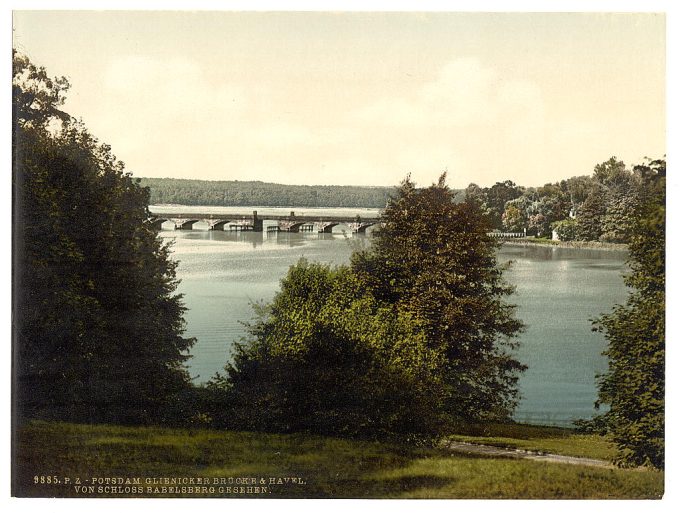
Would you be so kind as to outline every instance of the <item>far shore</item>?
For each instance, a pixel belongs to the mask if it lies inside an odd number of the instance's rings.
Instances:
[[[566,248],[577,249],[591,249],[611,251],[628,251],[628,244],[614,243],[610,243],[595,241],[564,241],[545,239],[523,238],[517,239],[504,239],[502,244],[514,246],[540,246]]]

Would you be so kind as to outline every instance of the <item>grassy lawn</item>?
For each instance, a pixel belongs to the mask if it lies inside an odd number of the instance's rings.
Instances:
[[[606,460],[611,460],[616,452],[615,446],[599,435],[588,435],[575,433],[573,430],[555,427],[534,426],[522,424],[486,424],[464,426],[457,430],[457,434],[447,437],[453,441],[468,442],[557,454]]]
[[[524,238],[506,239],[503,242],[510,245],[521,244],[530,244],[561,247],[571,248],[592,249],[607,249],[623,251],[627,251],[627,245],[618,243],[610,243],[595,241],[562,241],[543,238],[528,237]]]
[[[32,422],[20,428],[14,493],[21,496],[163,496],[258,497],[429,498],[659,498],[663,492],[664,473],[653,471],[610,469],[520,460],[458,456],[439,450],[303,435],[284,435],[143,427],[98,426]],[[487,442],[494,439],[548,448],[552,444],[574,454],[591,456],[604,454],[602,442],[589,437],[570,441],[570,436],[555,436],[552,429],[517,426],[495,426],[487,427],[471,426],[465,440]],[[189,478],[205,480],[212,491],[201,490],[202,483],[189,484]],[[181,478],[176,484],[146,480]],[[55,478],[59,483],[40,483],[41,476]],[[246,484],[236,484],[237,478]]]

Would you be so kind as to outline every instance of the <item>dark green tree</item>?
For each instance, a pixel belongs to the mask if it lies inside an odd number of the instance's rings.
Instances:
[[[486,204],[489,214],[492,229],[503,229],[502,215],[505,211],[505,207],[507,202],[520,197],[524,191],[522,187],[517,186],[514,182],[507,180],[503,182],[498,182],[490,188],[484,190],[486,194],[487,202]]]
[[[554,189],[550,190],[547,186],[541,189],[550,191],[550,193],[541,195],[539,199],[533,202],[528,209],[528,218],[529,230],[539,236],[550,236],[552,223],[568,218],[569,212],[569,203],[567,198],[557,189],[556,193]]]
[[[664,465],[665,321],[665,186],[666,160],[656,160],[634,168],[642,182],[638,205],[634,212],[634,222],[629,246],[631,274],[624,279],[632,290],[625,305],[617,305],[611,313],[601,316],[594,325],[605,334],[608,344],[605,354],[609,360],[609,369],[599,380],[599,404],[609,405],[610,409],[603,417],[607,429],[619,449],[616,461],[623,465],[651,465],[661,469]]]
[[[593,175],[589,182],[579,183],[583,185],[590,184],[589,192],[585,200],[576,207],[576,238],[580,240],[625,243],[629,241],[633,219],[633,214],[637,200],[638,180],[633,173],[627,170],[623,162],[612,156],[609,160],[595,166]],[[574,179],[570,179],[574,185]]]
[[[580,205],[584,202],[592,190],[593,184],[593,179],[589,176],[575,176],[560,182],[560,187],[569,199],[570,207],[568,210],[575,214],[579,209]]]
[[[443,387],[438,377],[439,357],[427,344],[419,322],[407,312],[381,305],[372,294],[347,267],[331,268],[302,260],[290,269],[272,303],[259,310],[260,318],[250,326],[251,339],[238,345],[234,363],[227,367],[227,377],[216,377],[207,387],[214,397],[210,415],[220,427],[281,432],[306,431],[330,435],[386,438],[395,435],[434,434],[443,422],[441,405]]]
[[[513,232],[521,232],[528,228],[528,221],[529,209],[531,205],[531,200],[525,196],[521,196],[507,202],[502,216],[503,228],[508,231]]]
[[[407,312],[424,324],[428,348],[440,354],[444,363],[441,370],[446,389],[445,410],[464,420],[507,419],[516,405],[518,375],[526,368],[511,355],[517,345],[516,337],[524,327],[514,316],[514,307],[504,300],[514,290],[504,282],[501,269],[496,260],[497,244],[486,235],[490,227],[475,200],[454,204],[452,191],[448,188],[443,174],[438,183],[424,189],[416,189],[410,179],[405,180],[383,214],[383,223],[369,251],[355,253],[351,266],[381,303]]]
[[[606,211],[602,219],[602,233],[599,239],[604,242],[621,243],[629,243],[631,236],[632,228],[635,221],[634,215],[638,200],[637,193],[637,189],[629,189],[626,191],[612,191],[607,196],[607,202]]]
[[[13,88],[14,254],[14,339],[15,407],[19,416],[128,423],[168,422],[178,395],[186,392],[191,384],[183,363],[194,340],[182,337],[184,308],[176,292],[175,265],[169,258],[169,250],[147,223],[149,192],[138,185],[106,145],[99,143],[82,125],[60,110],[69,83],[63,78],[53,79],[23,56],[14,53]]]
[[[603,232],[602,222],[606,212],[607,204],[606,191],[601,185],[595,184],[587,197],[577,211],[575,219],[576,221],[576,239],[586,241],[598,241]]]
[[[631,173],[627,170],[624,162],[619,160],[614,155],[608,160],[596,165],[593,172],[593,179],[605,187],[609,190],[623,191],[630,187]]]

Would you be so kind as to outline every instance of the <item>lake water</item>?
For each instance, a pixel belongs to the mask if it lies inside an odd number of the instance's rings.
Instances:
[[[518,288],[511,300],[519,306],[518,315],[528,326],[521,336],[522,345],[516,357],[530,368],[519,378],[522,400],[515,414],[515,420],[537,424],[568,425],[573,419],[592,417],[596,395],[595,375],[606,369],[606,360],[601,354],[605,346],[603,335],[591,331],[590,319],[610,310],[613,304],[624,302],[627,294],[621,275],[626,269],[624,252],[541,247],[505,246],[499,252],[499,261],[515,261],[505,277]],[[370,244],[370,236],[343,234],[343,225],[336,227],[334,234],[244,232],[210,231],[200,222],[190,231],[162,230],[162,238],[174,239],[173,256],[178,262],[179,292],[183,293],[186,306],[187,335],[197,338],[188,367],[196,382],[204,382],[222,369],[231,355],[231,347],[245,332],[242,322],[252,318],[251,302],[271,300],[278,288],[280,280],[300,257],[331,264],[347,263],[356,244]]]

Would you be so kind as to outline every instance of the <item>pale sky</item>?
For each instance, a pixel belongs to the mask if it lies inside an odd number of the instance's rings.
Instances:
[[[14,46],[53,75],[66,75],[72,84],[65,110],[84,121],[94,135],[109,145],[135,176],[267,181],[292,184],[395,185],[410,171],[417,184],[428,185],[447,169],[451,187],[464,187],[473,181],[483,187],[508,178],[522,185],[537,185],[591,172],[594,165],[616,155],[630,165],[665,154],[665,18],[663,14],[332,13],[15,11],[14,16]]]

